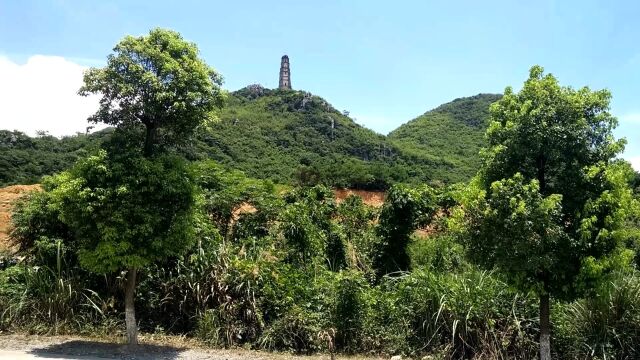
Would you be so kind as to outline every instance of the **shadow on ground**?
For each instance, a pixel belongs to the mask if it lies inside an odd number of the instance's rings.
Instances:
[[[63,357],[69,359],[76,359],[80,360],[93,359],[132,359],[149,360],[153,359],[166,360],[170,360],[177,359],[183,348],[178,348],[167,346],[141,344],[134,348],[130,348],[125,344],[117,344],[89,341],[73,340],[58,344],[49,345],[44,347],[31,349],[29,353],[36,357],[45,358],[50,358]]]

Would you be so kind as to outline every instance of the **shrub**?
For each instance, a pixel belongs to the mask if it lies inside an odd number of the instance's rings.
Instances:
[[[359,349],[362,332],[363,319],[365,312],[364,292],[366,291],[367,284],[362,273],[355,271],[345,271],[340,274],[337,279],[335,307],[333,319],[333,323],[336,329],[335,342],[336,349],[350,352],[354,352]]]
[[[368,295],[369,308],[365,328],[364,342],[366,347],[393,353],[400,352],[412,355],[427,353],[440,353],[449,358],[530,358],[535,356],[535,343],[532,336],[535,332],[535,303],[531,298],[517,296],[504,284],[489,274],[476,271],[466,272],[458,275],[446,274],[439,275],[423,271],[415,271],[410,274],[396,279],[388,278]]]
[[[436,195],[434,190],[428,186],[413,188],[401,185],[395,185],[389,191],[379,218],[379,222],[376,228],[379,240],[375,247],[374,262],[374,267],[379,278],[384,275],[410,270],[410,260],[407,250],[411,235],[419,225],[424,225],[430,222],[437,209],[436,204]]]
[[[461,245],[454,241],[451,235],[447,234],[438,234],[423,238],[414,237],[409,246],[409,253],[411,261],[411,266],[413,270],[425,270],[431,272],[459,272],[465,269],[468,265],[464,258],[464,251]]]
[[[294,306],[270,325],[262,335],[258,341],[259,347],[271,350],[287,350],[294,351],[298,353],[310,353],[321,349],[322,345],[319,335],[321,331],[321,313],[311,312],[298,306]]]

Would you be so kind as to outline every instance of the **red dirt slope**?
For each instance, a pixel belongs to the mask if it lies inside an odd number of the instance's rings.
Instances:
[[[367,205],[374,207],[380,207],[383,205],[385,198],[385,192],[379,191],[354,190],[346,189],[335,189],[334,194],[338,203],[342,202],[346,197],[353,194],[358,196],[362,198],[363,202]]]
[[[16,185],[0,188],[0,252],[12,250],[10,245],[9,236],[11,229],[11,213],[14,203],[21,197],[31,191],[40,191],[40,185],[35,185]]]

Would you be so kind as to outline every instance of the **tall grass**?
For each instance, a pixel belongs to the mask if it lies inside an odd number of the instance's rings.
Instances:
[[[287,350],[303,353],[332,350],[351,353],[400,354],[416,357],[426,354],[457,359],[496,359],[535,358],[537,351],[537,299],[517,294],[492,274],[467,268],[456,273],[417,270],[373,284],[369,283],[362,272],[351,270],[336,272],[319,269],[315,271],[286,264],[264,255],[244,259],[223,248],[209,254],[204,253],[162,265],[140,285],[138,304],[147,332],[161,328],[167,332],[196,336],[214,346],[247,346],[272,350]],[[41,334],[118,332],[122,314],[121,304],[84,274],[65,268],[64,261],[59,261],[55,268],[20,264],[0,271],[0,325],[3,330],[18,330]],[[569,304],[556,304],[553,311],[555,353],[558,358],[577,359],[640,359],[640,276],[636,273],[621,274],[599,289],[596,296]]]
[[[0,272],[0,328],[7,330],[18,329],[32,333],[45,334],[56,334],[72,332],[93,332],[97,328],[108,329],[117,324],[119,320],[108,317],[114,312],[114,302],[105,299],[95,291],[85,286],[86,282],[79,274],[64,269],[60,242],[57,246],[56,269],[48,266],[30,266],[26,264],[21,264],[10,267]]]
[[[257,302],[257,293],[264,276],[263,267],[264,263],[258,260],[247,260],[230,253],[227,245],[222,245],[218,249],[207,252],[201,249],[196,254],[170,262],[156,265],[138,287],[139,312],[144,320],[142,328],[150,332],[159,327],[170,333],[191,333],[214,345],[227,347],[242,344],[256,340],[263,326],[262,314]]]
[[[559,305],[554,310],[558,343],[558,352],[568,359],[640,359],[640,277],[638,272],[619,274],[611,281],[603,285],[594,296],[566,305]]]
[[[436,353],[452,358],[498,359],[535,357],[535,302],[530,298],[516,295],[503,283],[486,273],[476,271],[453,275],[417,271],[398,279],[393,279],[371,293],[364,342],[364,347],[377,349],[382,352],[401,353],[416,355],[427,353]]]

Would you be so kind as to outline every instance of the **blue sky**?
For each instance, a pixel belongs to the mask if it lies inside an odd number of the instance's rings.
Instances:
[[[29,99],[32,103],[51,93],[62,94],[53,84],[40,86],[38,81],[46,75],[30,75],[56,56],[63,70],[52,71],[62,77],[79,81],[75,73],[83,66],[100,66],[115,43],[126,34],[140,35],[155,27],[167,27],[181,32],[185,38],[197,43],[205,60],[225,76],[225,88],[235,90],[253,83],[276,88],[280,55],[288,54],[291,60],[293,88],[309,91],[325,98],[340,110],[349,110],[357,121],[379,132],[384,133],[442,103],[483,92],[502,92],[507,84],[519,88],[532,65],[539,64],[559,78],[562,84],[576,87],[607,88],[613,93],[612,111],[622,122],[617,133],[628,138],[626,157],[640,163],[640,2],[636,1],[364,1],[75,1],[52,0],[22,1],[0,0],[0,65],[4,62],[8,69],[4,73],[22,73],[14,80],[43,89]],[[61,118],[75,107],[89,111],[93,103],[81,99],[82,104],[60,106]],[[38,126],[44,129],[55,124],[33,110]],[[15,91],[5,89],[4,93],[16,97]],[[0,112],[0,122],[9,115]]]

